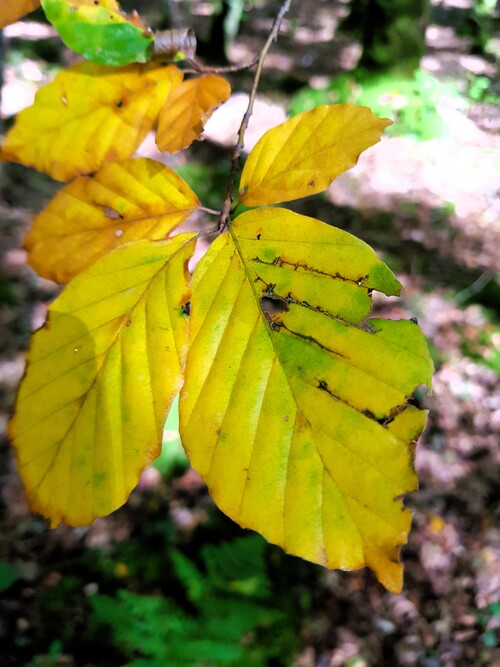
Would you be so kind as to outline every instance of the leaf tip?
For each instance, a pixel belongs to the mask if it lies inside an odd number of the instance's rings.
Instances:
[[[374,573],[377,579],[389,592],[397,594],[401,593],[403,587],[404,567],[399,558],[400,546],[390,547],[388,552],[383,551],[382,553],[369,552],[367,555],[367,564]]]
[[[394,124],[392,120],[387,118],[382,118],[378,117],[381,122],[383,126],[383,130],[384,130],[388,127]]]

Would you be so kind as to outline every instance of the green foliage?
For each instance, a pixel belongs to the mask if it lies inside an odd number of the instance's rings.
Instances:
[[[201,567],[197,566],[179,551],[172,551],[171,558],[175,573],[183,585],[192,608],[189,612],[172,599],[155,596],[138,595],[126,590],[120,590],[116,596],[97,595],[91,598],[95,625],[110,627],[113,642],[130,660],[127,665],[137,667],[181,666],[252,665],[265,667],[271,658],[285,658],[290,655],[296,644],[290,627],[283,623],[286,619],[286,612],[276,608],[271,593],[271,585],[265,566],[265,544],[262,539],[252,536],[215,546],[209,545],[202,550]]]
[[[60,662],[61,655],[62,643],[58,640],[52,642],[47,653],[48,654],[35,656],[31,662],[29,663],[28,667],[57,667],[64,663]]]
[[[208,166],[200,162],[193,161],[175,167],[175,171],[185,180],[192,190],[196,192],[201,201],[209,208],[218,209],[224,196],[225,188],[227,177],[227,164],[224,160],[213,163]]]
[[[478,621],[483,631],[481,637],[482,643],[489,648],[494,648],[498,646],[497,629],[500,623],[500,601],[491,603],[484,609],[477,613]]]
[[[488,53],[494,50],[492,42],[498,27],[498,13],[495,9],[497,4],[496,0],[475,0],[464,14],[464,18],[458,27],[458,33],[472,39],[472,48],[481,52]]]
[[[483,102],[491,104],[500,105],[500,95],[499,95],[493,91],[492,81],[487,76],[472,76],[470,79],[469,87],[467,91],[467,96],[474,101]]]
[[[23,663],[32,667],[52,667],[65,664],[66,655],[78,656],[78,663],[110,667],[129,665],[150,667],[230,665],[288,667],[294,652],[298,650],[298,625],[311,611],[311,590],[318,586],[322,571],[308,563],[288,556],[255,535],[238,538],[241,533],[233,523],[214,508],[209,513],[209,521],[190,535],[187,545],[180,550],[179,543],[187,541],[184,533],[176,532],[168,513],[168,507],[157,494],[142,493],[139,511],[142,521],[133,521],[133,531],[129,539],[108,544],[105,548],[87,548],[81,553],[67,554],[63,562],[53,561],[42,577],[56,570],[62,577],[51,585],[38,588],[32,611],[37,619],[36,633],[16,638],[16,647],[23,639]]]
[[[392,72],[379,75],[355,74],[344,74],[332,79],[326,87],[320,89],[304,88],[297,92],[292,99],[289,108],[290,113],[294,115],[322,104],[343,103],[353,103],[371,107],[376,114],[391,118],[395,123],[385,131],[389,135],[411,135],[420,140],[427,140],[441,135],[446,129],[438,110],[439,101],[443,96],[464,104],[462,99],[451,84],[442,83],[426,71],[418,69],[413,75],[408,76],[400,73]]]
[[[462,333],[461,350],[463,355],[478,363],[486,366],[500,375],[500,347],[497,342],[500,338],[500,324],[494,311],[483,307],[477,306],[480,310],[484,323],[482,327],[471,331],[465,330]]]
[[[16,567],[6,562],[0,562],[0,593],[7,590],[18,580],[19,576]]]

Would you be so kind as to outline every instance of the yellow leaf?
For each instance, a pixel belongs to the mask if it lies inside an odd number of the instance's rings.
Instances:
[[[228,82],[220,76],[207,75],[183,82],[173,90],[160,114],[156,140],[159,150],[174,153],[189,146],[193,141],[197,139],[203,130],[204,125],[215,109],[218,106],[229,98],[231,90]]]
[[[370,290],[379,290],[389,295],[399,294],[400,284],[367,244],[338,229],[282,209],[257,209],[240,215],[228,231],[216,240],[193,274],[190,327],[190,345],[180,403],[181,437],[193,467],[201,474],[218,506],[240,525],[259,531],[268,540],[283,547],[286,551],[331,568],[353,569],[368,565],[389,590],[401,590],[403,566],[398,562],[399,545],[406,543],[412,513],[402,507],[401,495],[416,488],[417,481],[412,462],[414,442],[424,426],[426,413],[407,403],[417,385],[430,383],[432,364],[422,332],[412,321],[366,320],[371,308]]]
[[[383,129],[391,124],[391,120],[378,118],[366,107],[347,104],[321,106],[297,115],[265,133],[250,153],[242,173],[240,188],[241,202],[247,206],[267,205],[288,201],[318,193],[326,189],[336,177],[355,165],[361,152],[379,141]]]
[[[27,372],[22,382],[10,428],[19,468],[32,509],[50,518],[54,527],[61,521],[73,525],[88,525],[95,517],[105,515],[123,504],[138,480],[140,473],[160,452],[163,425],[171,402],[180,389],[187,345],[187,320],[182,308],[189,298],[187,263],[194,249],[195,234],[183,234],[162,242],[140,241],[117,249],[104,257],[70,283],[50,308],[48,323],[34,335],[28,358]]]
[[[65,187],[36,219],[25,241],[30,263],[41,276],[59,282],[66,282],[100,257],[114,248],[141,239],[159,240],[167,237],[172,230],[186,220],[199,205],[199,200],[184,181],[171,170],[158,162],[144,158],[106,165],[91,177],[80,177]]]
[[[40,6],[40,0],[3,0],[0,9],[0,29],[7,25],[16,21],[27,13],[31,12]]]
[[[123,160],[131,156],[156,122],[159,110],[169,95],[171,88],[182,81],[183,74],[174,66],[132,65],[118,69],[89,63],[82,63],[59,73],[53,81],[37,93],[34,105],[22,111],[17,118],[14,126],[7,135],[2,150],[2,159],[21,163],[47,173],[57,180],[66,181],[76,176],[92,173],[108,162]]]

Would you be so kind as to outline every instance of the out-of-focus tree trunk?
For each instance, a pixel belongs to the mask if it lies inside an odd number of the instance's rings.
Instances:
[[[351,0],[351,12],[341,25],[340,29],[351,34],[360,41],[363,50],[359,66],[371,70],[381,70],[395,67],[410,70],[417,67],[425,49],[425,29],[428,23],[430,8],[429,0]]]

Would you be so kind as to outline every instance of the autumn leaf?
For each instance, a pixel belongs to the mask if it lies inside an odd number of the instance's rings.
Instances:
[[[104,257],[70,283],[49,309],[48,324],[35,334],[28,356],[27,372],[22,382],[10,428],[19,468],[32,509],[50,518],[53,527],[61,521],[73,525],[89,524],[95,517],[107,514],[123,504],[137,482],[141,472],[160,452],[163,425],[170,405],[180,388],[187,344],[187,319],[182,309],[190,297],[186,264],[194,249],[195,234],[183,234],[162,242],[141,241],[121,247]]]
[[[1,158],[34,167],[61,181],[96,171],[105,163],[123,160],[131,156],[156,122],[159,111],[173,87],[179,84],[184,76],[175,66],[133,65],[118,69],[83,62],[59,73],[55,80],[37,92],[34,104],[19,114],[15,124],[6,137],[2,149]]]
[[[299,114],[264,134],[250,153],[243,170],[240,185],[240,200],[246,206],[268,205],[296,199],[318,193],[326,189],[336,177],[355,165],[361,152],[379,141],[382,131],[391,124],[391,120],[378,118],[366,107],[347,104],[329,106],[319,106],[312,110]]]
[[[92,62],[105,65],[119,66],[137,62],[146,62],[151,59],[154,39],[151,32],[135,20],[131,20],[120,8],[116,0],[40,0],[47,19],[54,25],[66,45]]]
[[[156,140],[159,150],[174,153],[189,146],[201,134],[205,123],[212,114],[216,107],[228,99],[231,91],[229,83],[221,77],[213,75],[207,75],[185,81],[172,90],[166,104],[160,113]]]
[[[189,351],[180,403],[181,437],[193,467],[201,474],[218,506],[241,526],[253,529],[288,552],[332,568],[353,569],[368,565],[390,591],[401,590],[403,567],[398,561],[399,545],[406,543],[412,513],[402,507],[401,495],[416,489],[417,481],[412,461],[414,442],[424,426],[426,414],[408,402],[417,385],[430,383],[432,365],[423,335],[413,321],[367,320],[371,307],[370,290],[397,296],[401,284],[366,244],[343,231],[283,209],[260,209],[244,213],[215,241],[193,275]]]
[[[144,158],[106,165],[92,177],[80,177],[62,189],[36,219],[25,241],[30,263],[40,276],[59,282],[66,282],[104,254],[121,245],[141,239],[159,240],[167,237],[172,230],[186,220],[201,203],[185,182],[170,169],[155,161]]]
[[[2,28],[9,24],[13,23],[26,14],[33,11],[40,6],[40,0],[2,0],[2,3],[0,7],[0,28]]]

